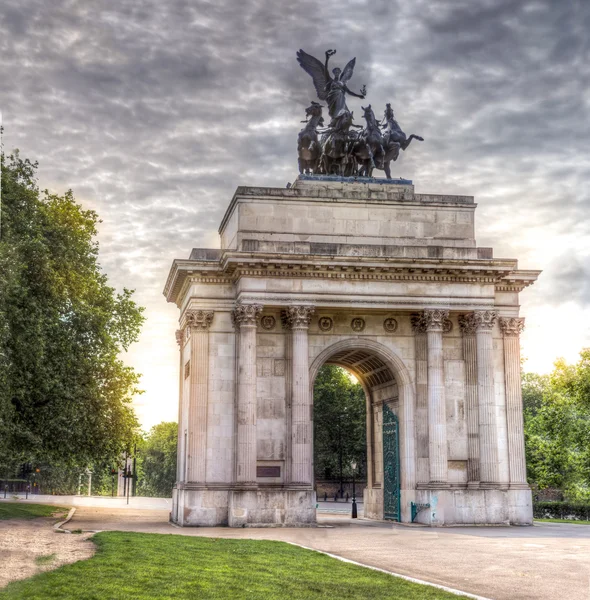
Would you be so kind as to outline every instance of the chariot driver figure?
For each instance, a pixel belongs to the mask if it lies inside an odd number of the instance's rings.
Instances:
[[[346,84],[353,74],[356,58],[349,61],[343,71],[338,68],[334,68],[331,76],[328,68],[329,58],[336,53],[336,50],[327,50],[325,54],[325,64],[322,64],[319,60],[300,49],[297,53],[297,59],[300,65],[312,78],[319,99],[327,102],[331,119],[329,127],[334,131],[340,130],[346,122],[350,120],[350,112],[346,103],[346,93],[364,100],[366,93],[366,86],[361,87],[360,94],[353,93]]]

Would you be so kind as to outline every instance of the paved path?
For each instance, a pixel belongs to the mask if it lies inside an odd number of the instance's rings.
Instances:
[[[67,527],[88,530],[117,530],[228,538],[270,539],[287,541],[334,554],[369,565],[498,600],[528,599],[533,600],[590,600],[590,526],[561,524],[540,524],[530,528],[492,527],[433,528],[385,524],[362,520],[355,522],[340,515],[323,514],[318,517],[321,526],[317,528],[236,529],[222,528],[178,528],[168,524],[168,510],[113,509],[80,507]]]

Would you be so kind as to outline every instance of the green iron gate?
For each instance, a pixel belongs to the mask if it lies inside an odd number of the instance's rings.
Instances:
[[[383,503],[384,501],[384,519],[396,521],[401,521],[400,475],[399,446],[399,426],[398,419],[387,404],[383,404],[383,454],[384,476]]]

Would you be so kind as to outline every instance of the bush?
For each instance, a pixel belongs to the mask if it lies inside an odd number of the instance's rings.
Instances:
[[[547,518],[573,520],[590,520],[590,504],[566,502],[556,502],[537,502],[533,503],[533,512],[534,518]]]

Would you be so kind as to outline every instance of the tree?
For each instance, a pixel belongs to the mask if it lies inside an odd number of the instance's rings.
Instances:
[[[366,397],[361,385],[353,382],[345,369],[332,365],[326,365],[319,370],[314,386],[314,468],[316,478],[339,479],[342,491],[343,477],[352,475],[350,463],[356,461],[361,475],[366,473]]]
[[[28,461],[80,467],[118,459],[138,425],[130,402],[137,391],[138,375],[119,358],[120,353],[136,341],[143,321],[142,310],[132,299],[132,292],[126,289],[119,294],[110,286],[97,261],[98,245],[95,240],[98,215],[77,205],[71,190],[60,196],[39,189],[36,180],[37,165],[15,154],[1,159],[2,216],[0,238],[0,461],[6,466]]]
[[[152,428],[142,443],[139,454],[138,469],[141,473],[141,481],[139,487],[139,495],[157,497],[170,497],[176,480],[177,446],[178,427],[176,422],[161,422]]]
[[[542,489],[548,487],[561,489],[569,500],[590,500],[590,349],[584,349],[580,355],[580,362],[570,366],[561,359],[556,361],[554,371],[548,376],[539,376],[531,374],[523,374],[523,393],[525,424],[525,443],[527,459],[527,470],[529,481]]]

